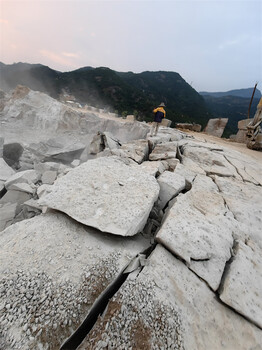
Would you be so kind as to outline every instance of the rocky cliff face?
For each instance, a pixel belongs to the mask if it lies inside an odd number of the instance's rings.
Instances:
[[[235,151],[230,144],[224,145],[191,136],[178,130],[162,127],[156,137],[147,137],[148,126],[141,123],[125,123],[119,120],[104,119],[94,114],[91,121],[87,117],[84,128],[81,122],[83,112],[71,109],[72,113],[68,122],[63,113],[65,107],[38,94],[39,103],[34,104],[34,93],[28,91],[16,100],[12,97],[6,98],[1,118],[3,125],[1,148],[0,251],[0,348],[7,349],[216,349],[261,349],[262,339],[262,273],[262,247],[261,243],[262,211],[262,162],[251,153],[245,154]],[[47,103],[55,104],[57,109],[48,114]],[[15,150],[20,149],[17,144],[23,148],[13,163]],[[46,122],[51,117],[56,133]],[[20,125],[25,125],[23,132],[19,133]],[[29,130],[34,124],[35,136]],[[61,121],[65,121],[67,128],[61,127]],[[42,127],[40,136],[37,125]],[[66,145],[60,140],[69,140]]]

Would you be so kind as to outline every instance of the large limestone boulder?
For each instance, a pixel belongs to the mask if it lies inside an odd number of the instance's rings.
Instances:
[[[223,349],[228,350],[257,350],[261,348],[261,330],[256,327],[217,300],[211,290],[180,261],[173,256],[159,244],[150,256],[145,267],[136,279],[129,278],[109,303],[107,310],[104,316],[99,319],[95,326],[77,350],[104,348],[119,349],[145,349],[198,350],[206,349],[219,350]]]
[[[249,240],[246,244],[240,241],[236,247],[234,257],[227,270],[220,293],[220,299],[226,304],[230,306],[255,324],[262,329],[262,250],[256,245]]]
[[[90,228],[86,228],[60,213],[49,213],[17,223],[0,233],[0,313],[1,345],[3,349],[42,349],[55,350],[59,349],[64,340],[72,334],[85,318],[87,313],[97,298],[110,283],[114,281],[119,274],[135,255],[144,250],[148,243],[140,236],[122,239],[116,236],[110,236],[96,232]]]
[[[233,233],[238,230],[238,226],[232,215],[225,206],[223,198],[220,194],[217,187],[211,179],[205,176],[197,175],[195,179],[191,190],[184,195],[179,195],[168,213],[164,222],[156,236],[157,241],[165,246],[176,255],[183,259],[194,272],[208,283],[213,290],[217,290],[220,284],[226,262],[231,256],[230,250],[233,245]]]
[[[204,130],[207,134],[212,135],[217,137],[221,137],[223,133],[225,128],[228,121],[228,118],[217,118],[213,119],[210,119],[205,129]]]
[[[145,173],[137,166],[128,166],[120,158],[114,157],[107,157],[91,160],[82,164],[78,167],[73,169],[66,175],[56,180],[53,186],[51,193],[44,196],[39,200],[39,204],[64,212],[76,220],[86,225],[97,228],[102,231],[118,235],[131,236],[137,233],[142,229],[146,222],[154,203],[158,197],[159,187],[155,178]]]

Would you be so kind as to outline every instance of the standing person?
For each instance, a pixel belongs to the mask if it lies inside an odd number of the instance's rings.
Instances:
[[[155,113],[154,120],[150,136],[156,136],[158,131],[159,126],[162,121],[163,118],[165,118],[166,114],[164,107],[166,107],[164,103],[162,102],[158,107],[153,110],[154,115]]]

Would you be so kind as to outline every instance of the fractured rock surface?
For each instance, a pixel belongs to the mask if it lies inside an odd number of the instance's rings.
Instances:
[[[83,320],[90,307],[103,290],[112,282],[131,259],[149,244],[140,236],[124,239],[113,235],[98,234],[92,229],[87,229],[60,213],[49,213],[13,225],[0,233],[0,272],[1,276],[0,287],[0,341],[3,345],[3,349],[59,349],[64,340],[76,329]]]
[[[237,248],[232,262],[229,266],[220,294],[220,298],[225,304],[229,305],[261,328],[262,328],[262,254],[262,250],[250,241],[247,245],[240,241]]]
[[[260,348],[262,337],[261,330],[251,324],[215,299],[213,294],[203,281],[199,279],[180,261],[174,257],[159,244],[149,258],[146,265],[136,279],[129,278],[109,303],[106,314],[100,318],[90,333],[77,350],[96,349],[100,347],[118,349],[149,349],[196,350],[201,349],[224,350],[251,350]]]
[[[155,201],[158,197],[159,187],[155,178],[140,171],[138,166],[128,166],[120,159],[116,157],[108,157],[91,160],[70,171],[68,174],[56,180],[53,186],[51,193],[40,198],[39,203],[64,212],[76,220],[86,225],[97,228],[102,231],[125,236],[130,236],[139,232],[144,226]]]
[[[233,217],[225,208],[223,199],[216,186],[210,178],[201,175],[197,175],[191,190],[183,195],[179,195],[176,201],[167,214],[166,218],[156,237],[157,241],[161,243],[177,255],[187,262],[191,269],[208,282],[212,289],[216,290],[219,286],[226,261],[231,257],[230,250],[233,244],[233,233],[238,227]]]
[[[215,181],[228,207],[233,214],[237,221],[241,223],[242,229],[246,234],[246,236],[251,238],[254,241],[262,248],[262,240],[261,242],[262,234],[262,186],[256,186],[251,183],[246,183],[228,178],[215,177]],[[239,231],[239,238],[241,235],[241,231]]]

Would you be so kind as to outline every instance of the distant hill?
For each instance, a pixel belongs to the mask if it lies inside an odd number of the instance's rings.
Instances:
[[[204,127],[211,116],[208,111],[203,97],[198,94],[178,73],[162,71],[156,72],[145,72],[137,74],[131,72],[125,73],[118,72],[105,67],[94,68],[90,67],[85,67],[69,72],[64,73],[53,70],[48,67],[39,64],[35,65],[24,63],[19,63],[10,65],[0,64],[0,73],[1,77],[0,88],[4,90],[13,89],[19,84],[25,85],[32,89],[44,92],[57,99],[65,92],[74,96],[79,103],[83,104],[87,104],[101,108],[106,108],[114,112],[116,111],[120,114],[137,114],[140,120],[151,121],[153,117],[152,110],[161,102],[166,103],[167,118],[175,122],[192,122],[199,123]]]
[[[244,89],[240,89],[232,90],[225,92],[208,92],[202,91],[204,92],[199,92],[200,95],[205,96],[207,95],[218,98],[221,97],[229,96],[233,96],[245,98],[251,98],[253,91],[254,88],[246,88]],[[256,89],[254,96],[254,98],[261,98],[261,94],[260,90]]]

